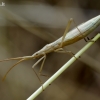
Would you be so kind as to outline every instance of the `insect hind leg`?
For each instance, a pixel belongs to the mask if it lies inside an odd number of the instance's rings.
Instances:
[[[89,39],[91,38],[87,37],[83,39],[87,42],[96,42],[92,40],[90,40],[94,38]]]
[[[63,45],[63,43],[66,36],[70,28],[72,21],[74,23],[77,29],[80,33],[80,35],[84,36],[83,35],[81,31],[80,31],[75,22],[73,18],[69,18],[71,19],[69,20],[64,33],[62,37],[62,42],[61,40],[60,49]]]
[[[80,33],[80,36],[81,34],[83,38],[84,36],[80,30],[77,26],[73,18],[73,21],[77,29]],[[87,42],[90,41],[90,42],[94,42],[95,41],[91,41],[91,40],[88,36],[86,40],[86,38],[83,39]]]
[[[70,28],[71,24],[73,20],[73,18],[69,18],[71,19],[69,20],[64,33],[62,37],[62,40],[60,46],[61,48],[63,44],[63,42]]]

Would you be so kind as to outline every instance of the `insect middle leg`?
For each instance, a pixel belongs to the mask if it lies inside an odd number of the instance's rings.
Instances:
[[[74,53],[70,51],[64,50],[64,48],[60,48],[58,49],[57,49],[53,52],[62,53],[66,53],[72,56],[73,57],[75,57],[77,59],[75,56],[75,54]]]

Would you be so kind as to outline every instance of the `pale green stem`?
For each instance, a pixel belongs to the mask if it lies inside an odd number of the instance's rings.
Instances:
[[[95,43],[95,42],[92,41],[98,41],[96,40],[100,38],[100,34],[97,34],[91,41],[78,52],[75,56],[76,57],[73,57],[64,65],[51,77],[43,84],[43,88],[42,86],[30,96],[27,100],[34,100],[42,91],[43,93],[43,89],[44,89],[48,86],[61,74],[72,64],[75,60],[78,60],[75,58],[79,58],[91,45]]]

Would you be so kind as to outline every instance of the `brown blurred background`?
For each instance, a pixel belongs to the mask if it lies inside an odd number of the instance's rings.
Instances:
[[[75,21],[77,25],[78,25],[100,14],[100,0],[23,0],[0,0],[0,4],[5,3],[5,6],[0,6],[0,59],[10,58],[13,57],[26,56],[31,55],[40,49],[45,45],[56,40],[58,38],[63,35],[65,29],[68,21],[70,18],[74,18]],[[78,60],[73,64],[57,79],[43,92],[34,100],[100,100],[100,44],[100,40],[98,40],[94,45],[83,54],[79,60]],[[40,83],[33,71],[31,67],[37,60],[38,59],[34,60],[26,61],[22,63],[21,63],[11,70],[6,79],[3,83],[2,78],[10,67],[17,61],[0,62],[0,100],[25,100],[35,91],[39,88],[41,84]],[[66,54],[55,53],[51,53],[47,55],[47,56],[42,73],[49,75],[47,76],[52,76],[55,72],[71,58],[71,56]],[[77,52],[87,43],[83,40],[80,41],[72,45],[66,47],[66,50],[69,50],[75,53]],[[93,33],[88,36],[91,38],[96,35],[100,31],[100,27],[98,27]],[[40,67],[40,63],[36,66],[35,70],[38,72]],[[48,78],[46,77],[41,77],[41,79],[44,83]],[[72,23],[71,28],[75,27],[74,23],[73,25]]]

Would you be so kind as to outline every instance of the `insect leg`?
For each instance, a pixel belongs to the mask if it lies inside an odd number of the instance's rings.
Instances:
[[[45,55],[37,61],[32,67],[33,70],[40,82],[42,86],[42,91],[43,89],[44,91],[42,82],[39,76],[35,70],[34,68],[42,59],[43,61],[44,64],[44,60],[43,59],[45,59]]]
[[[73,20],[71,17],[70,20],[69,20],[64,33],[62,39],[62,41],[60,47],[62,47],[63,43],[64,40],[69,30],[71,23]]]
[[[84,38],[85,41],[87,42],[91,39],[88,37]]]
[[[87,40],[88,39],[84,38],[85,42],[87,42]]]
[[[60,49],[56,49],[54,52],[62,53],[66,53],[71,55],[71,56],[76,58],[77,59],[75,56],[75,54],[70,51],[67,51],[62,48],[58,48]]]
[[[89,39],[91,38],[87,37],[88,40],[91,40]]]
[[[33,70],[40,82],[42,87],[42,90],[45,90],[43,88],[43,84],[40,78],[34,68],[33,69]]]
[[[27,59],[22,59],[20,60],[16,63],[7,71],[2,80],[4,81],[6,77],[10,71],[10,70],[23,61]]]
[[[64,33],[62,37],[62,41],[61,42],[60,47],[62,47],[64,40],[70,28],[72,22],[74,22],[75,25],[78,30],[81,34],[83,36],[82,32],[80,31],[75,22],[73,18],[69,18],[71,19],[69,20]],[[87,40],[85,39],[84,37],[85,41]]]
[[[32,67],[33,69],[42,59],[43,61],[40,68],[39,73],[39,75],[46,76],[48,75],[45,75],[41,74],[41,72],[43,68],[43,67],[46,57],[45,53],[44,56],[37,61]]]
[[[45,75],[41,74],[44,64],[44,63],[46,59],[46,55],[44,55],[44,58],[39,71],[39,75],[46,76],[48,75]]]
[[[87,37],[83,39],[87,42],[96,42],[92,40],[90,40],[94,38],[89,39],[91,38]]]
[[[93,36],[91,39],[88,37],[87,38],[89,42],[94,42],[96,41],[90,40],[94,38]]]
[[[40,58],[32,67],[34,70],[34,67],[46,56],[44,56]]]
[[[80,33],[80,35],[82,35],[83,36],[85,41],[88,42],[87,40],[88,38],[88,40],[89,40],[88,36],[86,40],[85,36],[84,38],[84,36],[80,30],[77,26],[73,18],[73,21],[76,27]],[[93,42],[93,41],[92,40],[92,42]]]
[[[73,21],[76,27],[80,33],[80,35],[82,35],[83,36],[85,41],[87,42],[86,38],[84,36],[80,30],[77,26],[73,18]],[[94,42],[96,41],[91,41],[87,36],[87,38],[90,42]]]

